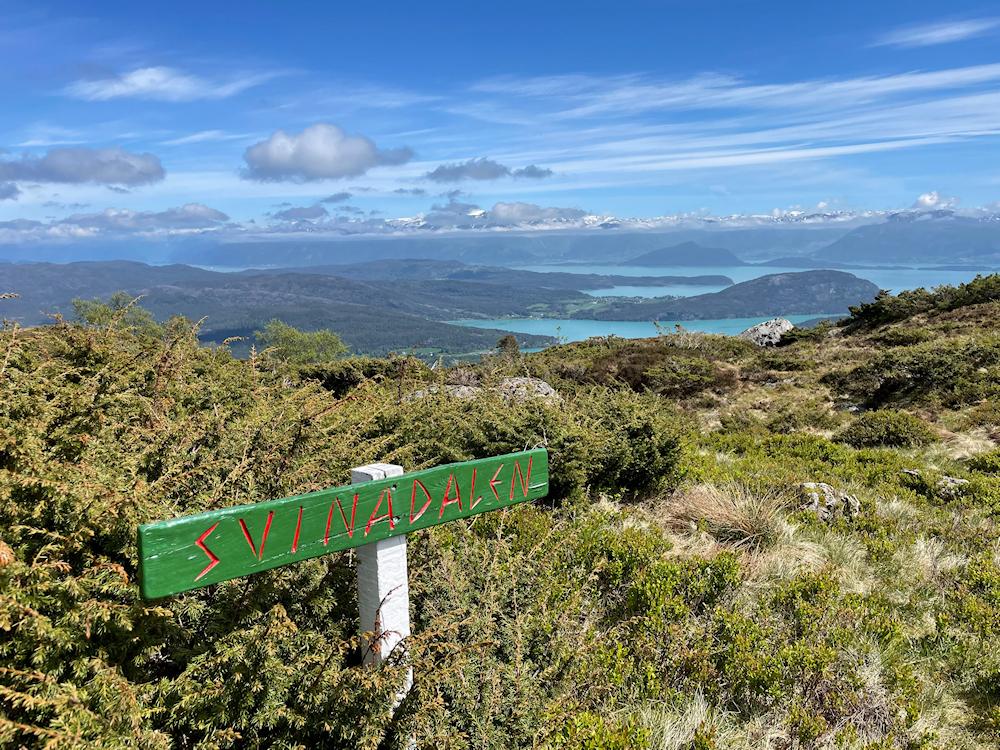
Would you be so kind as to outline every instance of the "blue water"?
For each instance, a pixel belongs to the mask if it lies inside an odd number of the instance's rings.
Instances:
[[[544,265],[518,266],[524,270],[546,272],[557,271],[575,273],[609,274],[624,276],[663,276],[667,275],[688,276],[711,274],[728,276],[737,283],[767,275],[781,273],[801,272],[809,269],[757,266],[681,267],[661,266],[651,267],[587,264],[564,264],[560,265]],[[973,279],[979,272],[972,270],[949,271],[912,268],[875,268],[871,269],[839,269],[873,282],[881,288],[894,292],[921,287],[932,287],[944,284],[959,284]],[[653,287],[621,286],[587,292],[594,296],[630,296],[643,297],[668,296],[689,296],[718,291],[724,287],[714,286],[665,285]]]
[[[514,332],[536,334],[552,336],[567,342],[580,341],[595,336],[616,335],[625,338],[643,338],[657,335],[657,329],[650,321],[608,321],[564,319],[514,318],[502,318],[493,320],[473,319],[449,321],[457,325],[505,330]],[[713,320],[661,321],[661,329],[673,333],[675,324],[681,324],[686,330],[710,333],[734,335],[770,318],[734,318]],[[786,318],[793,323],[799,323],[822,316],[812,315],[793,315]]]

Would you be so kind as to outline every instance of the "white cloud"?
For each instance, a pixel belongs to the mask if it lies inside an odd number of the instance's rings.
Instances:
[[[319,201],[322,203],[342,203],[353,197],[353,193],[346,192],[338,192],[327,196]]]
[[[958,198],[942,196],[936,190],[919,195],[911,208],[928,210],[953,208],[957,206],[959,202]]]
[[[0,160],[0,180],[14,180],[44,183],[92,183],[118,185],[143,185],[163,180],[165,173],[159,159],[151,153],[132,153],[119,148],[95,149],[79,147],[50,149],[43,157],[23,155],[20,159]]]
[[[66,93],[77,98],[94,101],[101,101],[120,98],[132,98],[176,102],[228,98],[273,78],[275,74],[248,75],[225,82],[209,80],[192,74],[187,74],[169,67],[157,66],[136,69],[111,78],[78,81],[67,87]]]
[[[441,183],[456,182],[466,180],[493,180],[508,176],[519,178],[539,179],[552,176],[552,170],[532,164],[522,168],[514,169],[486,157],[459,162],[440,165],[425,175],[427,179]]]
[[[1000,18],[981,18],[975,19],[948,21],[919,25],[914,25],[898,28],[883,35],[875,42],[875,46],[914,47],[923,47],[956,42],[984,35],[1000,27]]]
[[[271,214],[273,218],[284,221],[315,221],[329,216],[327,209],[322,206],[317,204],[311,206],[291,207],[275,213]]]
[[[279,129],[267,139],[249,147],[243,156],[247,164],[244,178],[262,181],[312,181],[362,175],[375,166],[404,164],[414,155],[409,148],[379,149],[371,139],[360,135],[350,135],[336,125],[320,123],[307,128],[300,133],[288,133]]]
[[[753,110],[801,110],[810,108],[841,111],[885,97],[958,88],[1000,81],[1000,63],[933,71],[921,71],[882,76],[868,76],[840,79],[819,79],[767,84],[751,84],[733,76],[709,73],[678,81],[662,81],[639,75],[595,76],[574,75],[525,78],[501,77],[480,82],[471,88],[475,92],[504,95],[534,105],[542,105],[550,118],[569,119],[624,115],[661,110],[674,111],[743,107]],[[526,114],[508,116],[526,119]]]
[[[126,209],[107,209],[101,212],[88,214],[74,214],[58,221],[59,225],[69,225],[88,230],[128,232],[154,232],[158,230],[183,230],[216,228],[229,220],[228,216],[220,211],[199,203],[190,203],[185,205],[158,212],[139,212]]]
[[[211,130],[205,130],[196,132],[189,135],[167,140],[160,142],[164,145],[186,145],[195,143],[228,141],[249,138],[248,134],[242,133],[229,133],[216,129]]]
[[[561,221],[580,219],[587,215],[586,211],[572,208],[546,207],[524,202],[497,202],[489,212],[490,219],[499,224],[513,224],[542,221]]]

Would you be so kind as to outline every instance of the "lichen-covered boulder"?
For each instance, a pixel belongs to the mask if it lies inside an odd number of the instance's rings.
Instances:
[[[856,497],[845,492],[835,489],[831,485],[820,482],[806,482],[799,485],[799,490],[802,500],[802,509],[815,513],[820,520],[830,521],[839,515],[848,518],[855,516],[860,510],[860,502]]]
[[[553,402],[558,401],[560,397],[553,387],[542,379],[531,377],[506,377],[498,384],[497,389],[506,400],[521,401],[531,398],[541,398],[546,401]]]
[[[782,318],[775,318],[756,325],[742,332],[739,337],[750,341],[759,346],[776,346],[780,341],[783,335],[795,327],[790,321]]]

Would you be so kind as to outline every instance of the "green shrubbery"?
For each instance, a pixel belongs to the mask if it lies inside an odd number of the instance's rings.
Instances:
[[[1000,661],[990,650],[1000,633],[999,461],[994,450],[963,461],[949,456],[947,442],[927,452],[896,450],[935,438],[927,423],[907,413],[884,410],[861,414],[834,441],[817,434],[839,421],[816,381],[814,341],[762,353],[737,340],[680,333],[645,342],[589,341],[522,357],[512,351],[461,370],[431,370],[411,359],[346,358],[308,366],[200,348],[192,324],[179,319],[158,326],[125,298],[83,310],[90,325],[0,330],[0,747],[401,748],[412,734],[421,748],[831,748],[903,749],[989,747],[999,737]],[[537,446],[551,451],[551,499],[411,534],[409,548],[414,689],[394,714],[391,709],[403,665],[362,670],[357,625],[354,554],[340,553],[151,603],[138,598],[134,534],[137,523],[341,484],[350,466],[382,459],[415,468]],[[933,351],[942,341],[901,345],[892,354],[925,364],[904,397],[942,404],[946,393],[988,393],[988,377],[978,380],[989,338],[953,338],[960,362],[951,367]],[[858,497],[860,507],[824,520],[802,506],[798,484],[823,481]],[[505,397],[495,387],[501,377],[528,372],[553,382],[559,398]],[[449,394],[448,384],[476,385],[461,398]],[[969,479],[942,488],[943,474]]]
[[[923,420],[907,412],[883,409],[860,414],[850,425],[837,434],[836,440],[857,448],[878,447],[914,447],[927,444],[938,439],[936,434]]]
[[[527,364],[531,373],[555,383],[561,383],[570,388],[589,385],[624,386],[641,393],[649,392],[670,398],[684,398],[712,390],[724,390],[734,386],[738,378],[738,369],[727,361],[749,356],[754,353],[755,346],[738,338],[682,332],[646,340],[629,340],[612,337],[590,340],[541,352],[528,358]]]
[[[969,459],[968,464],[969,469],[978,472],[986,474],[995,474],[1000,475],[1000,449],[978,454]]]
[[[972,305],[1000,301],[1000,273],[986,276],[978,276],[972,281],[957,286],[943,285],[929,291],[924,288],[904,291],[894,295],[885,291],[880,292],[874,301],[849,308],[852,315],[841,323],[851,329],[871,328],[906,319],[922,313],[936,311],[948,311]]]
[[[864,364],[850,370],[833,372],[823,380],[840,392],[856,397],[871,406],[906,402],[937,403],[950,407],[973,404],[984,399],[1000,397],[1000,335],[963,336],[943,344],[937,341],[897,348],[877,355]]]

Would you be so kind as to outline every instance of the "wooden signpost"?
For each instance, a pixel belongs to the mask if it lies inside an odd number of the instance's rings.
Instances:
[[[406,533],[545,496],[548,490],[548,455],[543,448],[467,462],[446,465],[407,474],[400,465],[372,464],[353,469],[351,485],[250,505],[238,506],[142,525],[138,529],[141,593],[147,600],[170,595],[358,546],[357,574],[361,632],[370,638],[364,656],[365,665],[381,664],[401,643],[405,653],[405,638],[410,634]],[[404,698],[412,684],[412,668],[397,693],[396,706]]]
[[[527,451],[443,466],[406,474],[398,467],[378,463],[354,471],[358,483],[251,505],[231,507],[139,526],[138,535],[142,595],[148,599],[166,596],[342,550],[401,536],[421,529],[545,496],[548,489],[548,463],[545,449]]]

